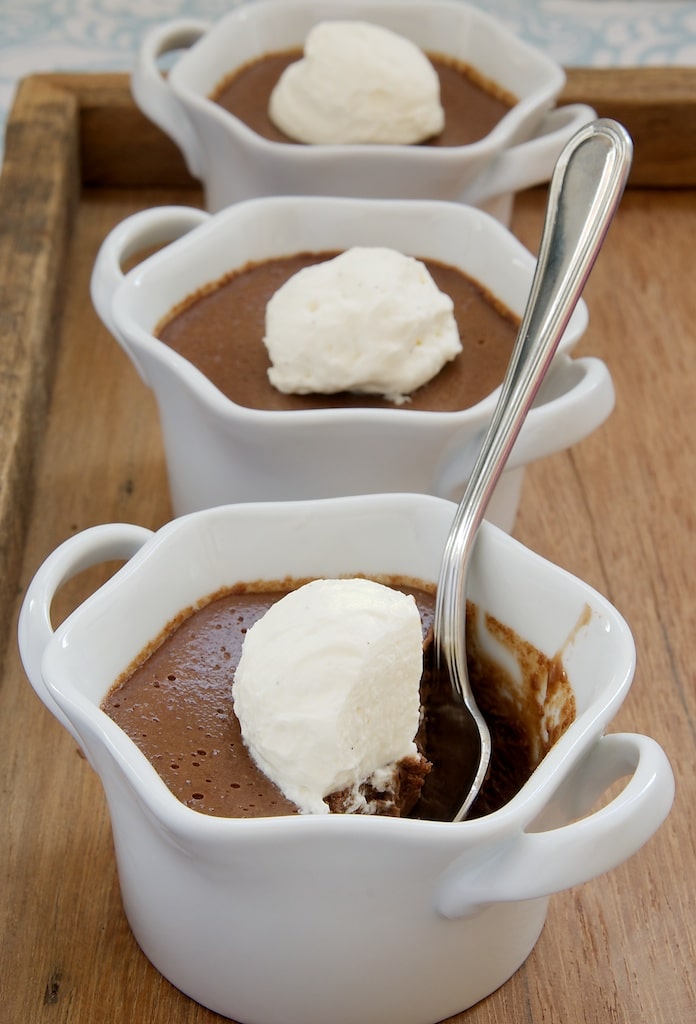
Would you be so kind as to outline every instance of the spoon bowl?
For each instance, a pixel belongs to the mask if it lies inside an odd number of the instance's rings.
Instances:
[[[632,140],[621,124],[604,117],[585,126],[573,136],[560,155],[551,180],[538,260],[523,318],[501,388],[499,398],[445,544],[438,584],[434,622],[435,690],[438,696],[428,716],[428,745],[433,767],[420,800],[419,815],[430,819],[460,821],[467,815],[487,775],[491,754],[490,732],[477,704],[468,678],[465,629],[467,567],[476,536],[494,489],[549,366],[597,256],[625,188],[633,153]]]

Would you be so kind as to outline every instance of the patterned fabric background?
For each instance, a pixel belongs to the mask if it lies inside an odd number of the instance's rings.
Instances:
[[[38,71],[70,70],[83,71],[130,70],[143,34],[149,27],[182,15],[215,20],[245,0],[0,0],[0,153],[5,122],[18,79]],[[485,0],[469,0],[501,18],[510,28],[567,66],[696,65],[696,3],[671,0]]]

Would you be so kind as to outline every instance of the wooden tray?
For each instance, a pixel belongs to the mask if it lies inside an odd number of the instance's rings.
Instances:
[[[221,1019],[179,994],[150,966],[133,941],[120,904],[107,814],[99,782],[64,731],[41,706],[24,679],[14,640],[18,603],[30,577],[46,555],[67,536],[96,522],[126,520],[155,528],[171,515],[155,403],[127,359],[96,318],[89,299],[89,276],[98,245],[111,227],[136,209],[165,202],[200,204],[200,193],[172,144],[134,109],[125,75],[34,76],[22,83],[9,121],[0,195],[0,610],[5,644],[0,723],[0,761],[4,800],[1,972],[7,1020],[83,1024],[136,1020],[201,1024]],[[692,240],[696,235],[696,70],[571,71],[564,99],[584,101],[627,124],[637,146],[632,180],[586,291],[592,321],[581,350],[604,358],[614,375],[618,407],[606,425],[573,450],[542,461],[528,471],[516,533],[526,543],[602,590],[626,616],[635,634],[639,661],[633,689],[612,728],[651,734],[668,750],[678,781],[678,800],[668,822],[640,853],[605,877],[553,898],[546,928],[527,964],[501,990],[459,1019],[474,1023],[530,1020],[668,1024],[689,1019],[696,1004],[693,862],[694,745],[696,688],[690,644],[696,612],[693,572],[696,459],[693,441],[695,291],[691,283]],[[518,200],[513,228],[531,249],[538,243],[545,193],[536,189]],[[107,566],[76,579],[61,593],[55,611],[57,621],[110,571]]]

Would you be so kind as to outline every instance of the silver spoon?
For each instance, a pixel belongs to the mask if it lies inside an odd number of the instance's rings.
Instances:
[[[428,713],[428,755],[433,763],[417,812],[419,817],[435,820],[461,821],[467,813],[487,776],[491,753],[490,733],[473,697],[467,671],[465,627],[467,569],[476,535],[494,489],[594,263],[623,192],[631,164],[633,146],[623,126],[610,119],[600,119],[580,129],[561,152],[551,180],[538,260],[528,301],[496,407],[446,542],[438,584],[434,623],[435,687]]]

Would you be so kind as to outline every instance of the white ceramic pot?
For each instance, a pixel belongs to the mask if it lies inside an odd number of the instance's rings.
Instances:
[[[613,868],[635,852],[657,830],[673,802],[673,775],[661,747],[645,736],[604,733],[628,691],[634,671],[634,646],[628,627],[615,609],[587,585],[532,553],[500,530],[484,522],[472,558],[468,597],[551,657],[560,651],[577,703],[577,717],[512,801],[491,815],[460,823],[336,815],[230,820],[206,816],[179,803],[135,744],[98,706],[113,682],[178,612],[222,587],[244,580],[365,573],[402,574],[433,582],[454,510],[452,503],[424,495],[372,495],[320,501],[220,507],[175,520],[154,534],[138,526],[104,525],[74,536],[49,557],[31,582],[21,610],[18,639],[25,670],[37,694],[81,746],[103,784],[110,811],[124,905],[135,937],[149,959],[170,981],[197,1001],[244,1024],[431,1024],[470,1006],[504,983],[529,955],[543,927],[549,895]],[[50,619],[51,601],[62,583],[91,563],[127,557],[127,564],[53,632]],[[620,776],[630,777],[622,791],[600,810],[587,814],[601,793]]]
[[[548,181],[563,146],[580,127],[595,118],[594,110],[581,104],[553,108],[566,80],[561,66],[511,33],[501,22],[479,9],[461,2],[337,0],[281,0],[243,4],[214,25],[194,19],[178,19],[153,29],[143,41],[132,77],[133,96],[142,111],[179,145],[190,170],[204,185],[207,208],[213,212],[236,201],[263,195],[299,194],[458,200],[487,207],[504,221],[509,218],[514,192]],[[470,145],[447,148],[373,145],[309,146],[267,141],[208,97],[231,71],[266,53],[302,46],[309,28],[328,17],[370,20],[404,35],[425,50],[459,59],[519,99],[487,137]],[[169,53],[182,50],[165,79],[157,62]]]
[[[174,510],[177,515],[219,504],[242,501],[300,499],[393,491],[423,492],[459,499],[495,404],[497,391],[472,407],[445,413],[408,410],[408,405],[391,408],[353,408],[299,411],[262,411],[241,407],[222,394],[199,370],[153,336],[157,323],[176,305],[203,286],[252,261],[305,251],[339,250],[357,245],[384,245],[414,255],[454,265],[479,282],[515,314],[523,313],[536,261],[505,227],[481,210],[453,203],[311,197],[275,197],[242,202],[214,215],[183,207],[165,207],[139,212],[116,227],[101,245],[92,276],[92,299],[103,322],[122,345],[157,398]],[[592,357],[573,359],[571,353],[587,325],[587,308],[581,300],[570,321],[547,380],[521,432],[488,511],[489,518],[509,531],[515,519],[524,465],[576,443],[597,428],[613,409],[614,391],[606,364]],[[120,264],[133,253],[172,239],[177,239],[123,276]]]

